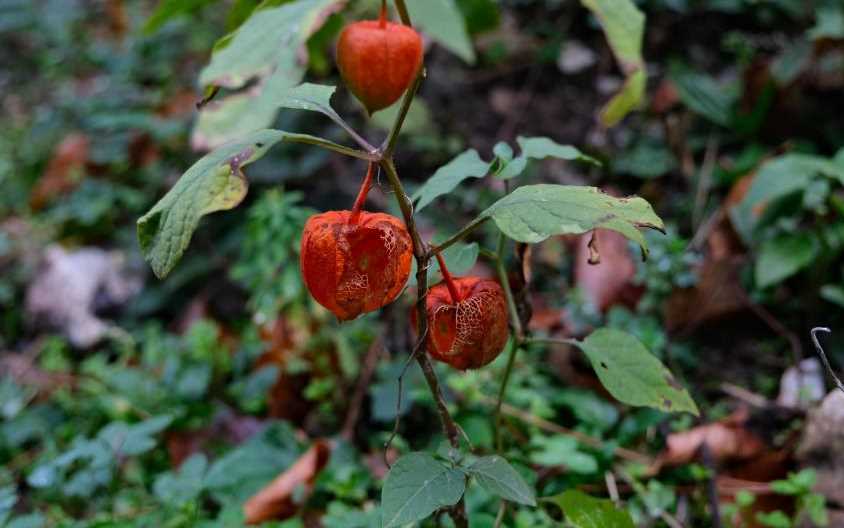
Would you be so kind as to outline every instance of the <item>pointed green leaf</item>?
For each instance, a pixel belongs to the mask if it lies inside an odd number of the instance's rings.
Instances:
[[[808,234],[800,233],[781,235],[762,244],[755,265],[755,278],[758,288],[765,288],[779,283],[800,271],[811,264],[818,252],[819,248],[814,237]]]
[[[557,495],[541,499],[545,502],[550,502],[558,506],[564,513],[567,521],[576,528],[634,528],[634,524],[629,514],[625,511],[617,509],[610,500],[594,498],[577,490],[569,490]]]
[[[619,122],[630,112],[638,108],[644,96],[646,85],[646,76],[644,70],[638,70],[627,78],[621,90],[605,105],[600,114],[602,123],[608,127],[613,126]]]
[[[468,63],[473,65],[476,59],[472,42],[468,34],[465,21],[461,12],[454,0],[407,0],[408,11],[413,23],[432,39]]]
[[[153,13],[144,24],[142,31],[145,35],[149,35],[155,32],[172,19],[189,14],[200,9],[213,2],[213,0],[160,0]]]
[[[520,242],[537,243],[553,235],[582,234],[597,228],[614,230],[639,244],[644,254],[648,253],[646,241],[637,228],[652,228],[660,230],[664,228],[662,220],[656,215],[648,202],[639,197],[615,198],[593,187],[539,184],[520,187],[495,203],[482,213],[476,221],[492,218],[498,227],[509,237]]]
[[[688,393],[675,379],[668,369],[642,345],[638,339],[631,335],[615,329],[604,328],[594,332],[578,345],[589,359],[601,382],[613,397],[624,403],[635,406],[648,406],[668,412],[686,411],[698,415],[698,409]]]
[[[270,126],[274,121],[278,107],[275,103],[276,95],[300,84],[304,77],[307,65],[305,43],[311,34],[318,29],[326,19],[326,14],[342,6],[345,0],[292,0],[282,3],[272,0],[266,0],[251,13],[245,22],[215,45],[211,60],[199,75],[201,86],[216,85],[231,88],[241,88],[254,79],[255,85],[248,90],[208,104],[202,109],[195,131],[195,145],[214,148],[247,132]],[[229,98],[238,98],[236,103],[228,104]]]
[[[418,212],[438,197],[452,191],[463,181],[469,178],[483,178],[489,170],[490,163],[482,160],[476,150],[472,149],[460,154],[445,165],[441,167],[413,194],[412,199],[417,202],[415,210]]]
[[[318,112],[332,116],[336,114],[332,108],[330,100],[336,90],[336,87],[327,85],[321,85],[310,83],[304,83],[283,91],[275,96],[275,104],[279,107],[284,108],[305,110]]]
[[[622,89],[604,108],[600,114],[604,126],[612,126],[621,120],[629,111],[638,107],[644,94],[646,81],[645,63],[641,53],[644,34],[645,16],[631,0],[581,0],[582,4],[593,12],[602,25],[609,44],[627,78]]]
[[[382,518],[383,528],[403,526],[409,523],[425,519],[438,509],[456,504],[463,495],[465,488],[465,475],[459,470],[449,468],[428,454],[422,453],[411,453],[399,459],[392,467],[386,478],[382,492]]]
[[[227,144],[208,154],[195,163],[160,201],[137,222],[137,234],[142,251],[157,277],[162,278],[168,274],[182,256],[202,216],[218,211],[230,209],[238,205],[246,195],[248,185],[241,168],[260,158],[276,143],[293,138],[301,139],[312,137],[268,129],[254,132],[241,140]]]
[[[536,506],[536,501],[534,491],[505,459],[496,455],[480,458],[467,468],[467,472],[477,479],[478,483],[487,491],[504,499],[529,506]]]
[[[546,137],[520,137],[516,138],[522,153],[516,158],[512,160],[512,149],[504,143],[497,144],[494,150],[501,164],[495,176],[499,179],[509,179],[520,175],[526,167],[529,159],[542,160],[548,158],[553,158],[567,160],[577,160],[594,164],[601,165],[596,159],[583,153],[573,146],[559,144]]]

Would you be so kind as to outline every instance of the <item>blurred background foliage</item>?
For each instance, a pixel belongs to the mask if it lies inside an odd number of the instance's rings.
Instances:
[[[300,471],[269,526],[369,527],[378,525],[378,491],[389,461],[412,449],[438,449],[434,404],[414,366],[407,375],[399,408],[397,380],[413,338],[407,324],[408,299],[351,323],[339,324],[306,296],[298,272],[298,236],[312,211],[347,208],[363,175],[364,164],[300,146],[283,146],[249,168],[250,192],[242,208],[205,218],[182,262],[165,282],[154,279],[141,259],[134,224],[192,163],[209,134],[227,132],[197,118],[198,77],[218,39],[248,19],[256,0],[0,0],[0,459],[0,525],[18,528],[49,526],[242,526],[245,501],[293,466]],[[601,232],[602,265],[588,266],[586,240],[554,238],[513,260],[514,280],[530,280],[533,333],[580,337],[602,324],[634,332],[690,389],[704,414],[699,423],[689,417],[625,408],[611,401],[572,349],[539,347],[519,356],[507,399],[506,455],[544,497],[574,487],[602,496],[612,486],[641,526],[715,526],[717,514],[723,526],[842,526],[843,420],[826,395],[823,372],[815,361],[807,330],[820,324],[834,329],[827,349],[836,365],[842,365],[844,210],[844,6],[837,0],[644,0],[646,94],[639,108],[613,129],[602,126],[598,113],[624,82],[596,18],[576,2],[559,0],[440,0],[414,4],[416,9],[451,8],[458,31],[422,26],[433,43],[427,53],[428,76],[409,118],[396,162],[413,189],[465,148],[476,148],[487,160],[500,140],[515,146],[516,136],[546,136],[575,146],[604,162],[598,168],[554,161],[531,163],[523,180],[594,185],[647,198],[669,226],[667,234],[648,234],[652,256],[644,263],[624,239]],[[459,422],[478,452],[494,451],[491,411],[505,355],[487,369],[465,373],[439,369]],[[468,184],[426,209],[420,222],[427,237],[448,234],[502,194],[502,181]],[[377,3],[359,0],[332,18],[308,40],[308,80],[337,84],[332,44],[344,22],[373,14]],[[345,91],[334,103],[366,136],[380,141],[391,121],[386,111],[368,122]],[[275,117],[279,128],[337,138],[335,127],[314,114],[289,112]],[[476,485],[466,496],[473,527],[493,527],[499,503]],[[504,526],[560,526],[558,510],[510,507]],[[385,185],[369,198],[373,209],[396,209]],[[383,446],[399,413],[399,435],[385,454]],[[479,233],[473,241],[492,248],[492,233]],[[302,470],[303,452],[318,460]],[[482,259],[474,271],[494,275]]]

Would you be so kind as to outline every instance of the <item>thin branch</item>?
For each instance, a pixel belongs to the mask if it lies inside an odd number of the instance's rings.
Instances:
[[[378,153],[378,149],[371,144],[358,133],[332,108],[321,105],[317,105],[322,111],[326,115],[333,121],[346,131],[355,141],[358,145],[372,156],[376,156]]]
[[[445,241],[436,246],[432,247],[430,251],[433,254],[440,253],[457,242],[466,237],[469,233],[482,224],[489,218],[483,217],[481,218],[477,218],[465,226],[460,230]]]
[[[411,22],[409,14],[404,0],[395,0],[395,5],[403,24],[408,25],[406,26],[411,26]]]
[[[387,453],[391,445],[398,433],[401,417],[401,411],[403,387],[403,381],[409,367],[420,352],[424,350],[427,335],[421,335],[417,340],[413,350],[407,359],[397,380],[397,396],[394,425],[390,435],[384,446],[383,457],[387,466],[390,467],[388,459]]]
[[[420,66],[420,69],[412,85],[405,93],[398,113],[395,121],[382,147],[383,152],[385,157],[391,157],[395,149],[396,144],[400,132],[416,94],[426,74],[424,66]]]
[[[354,432],[360,416],[360,411],[363,405],[364,399],[371,382],[383,344],[379,339],[372,343],[363,362],[360,375],[351,398],[349,401],[349,405],[344,425],[341,431],[341,437],[347,441],[352,441],[354,436]]]
[[[314,145],[348,156],[367,161],[377,161],[378,157],[377,153],[371,153],[337,144],[336,143],[312,136],[300,135],[290,135],[285,138],[285,141]]]
[[[380,163],[396,196],[407,228],[411,236],[417,267],[417,300],[416,304],[417,322],[417,335],[426,337],[428,330],[427,305],[427,272],[431,254],[422,240],[414,220],[412,203],[399,178],[392,157],[382,157]],[[422,371],[434,399],[444,432],[452,449],[458,451],[460,430],[449,412],[436,375],[425,348],[426,340],[422,339],[422,346],[416,354],[416,360]],[[447,510],[457,528],[468,528],[468,522],[465,505],[465,500],[462,496],[458,503]]]
[[[496,267],[500,284],[504,292],[509,312],[510,323],[513,331],[513,342],[510,349],[504,374],[500,385],[494,420],[495,428],[496,447],[498,452],[502,451],[503,446],[501,432],[501,407],[505,397],[507,388],[518,351],[521,347],[523,336],[523,331],[521,322],[507,274],[504,257],[505,237],[503,232],[498,235]]]
[[[606,443],[602,440],[585,434],[578,431],[571,430],[563,427],[505,403],[502,403],[502,414],[511,416],[523,422],[536,427],[547,432],[569,436],[577,440],[587,446],[598,449],[606,449]],[[643,464],[649,466],[653,465],[653,460],[647,455],[621,447],[616,447],[612,453],[616,456],[626,460]],[[491,405],[495,403],[491,398],[487,398],[482,401]]]
[[[832,333],[830,329],[825,327],[816,327],[811,330],[811,337],[816,350],[823,362],[826,369],[834,381],[839,390],[844,391],[844,384],[834,372],[822,347],[817,336],[818,332]]]
[[[525,340],[525,344],[539,344],[562,345],[567,345],[574,346],[579,348],[582,344],[580,342],[574,339],[566,338],[540,338],[532,337]]]

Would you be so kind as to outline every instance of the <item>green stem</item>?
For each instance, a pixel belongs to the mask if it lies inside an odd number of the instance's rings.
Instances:
[[[375,162],[370,162],[368,166],[367,172],[358,193],[348,220],[348,225],[356,225],[358,221],[372,183],[375,165]]]
[[[313,145],[348,156],[367,161],[377,161],[379,155],[371,153],[337,144],[333,142],[312,136],[300,135],[290,135],[285,138],[285,141]]]
[[[408,26],[412,26],[408,10],[404,0],[395,0],[395,5],[400,17],[402,23]]]
[[[513,342],[510,348],[506,367],[499,390],[495,414],[495,427],[496,445],[498,452],[502,452],[503,444],[501,434],[501,427],[502,415],[501,410],[517,353],[521,346],[523,338],[523,330],[521,321],[506,271],[504,250],[506,239],[504,234],[500,233],[498,237],[496,267],[500,283],[505,295],[510,316],[510,320],[513,331]]]
[[[523,342],[526,344],[539,344],[562,345],[567,345],[574,346],[580,348],[582,343],[575,339],[561,338],[540,338],[530,337]]]
[[[482,224],[487,220],[486,216],[481,218],[477,218],[465,226],[456,233],[440,244],[431,248],[430,252],[433,254],[440,253],[464,238],[471,232]]]
[[[382,147],[382,150],[385,157],[391,157],[395,149],[399,134],[402,128],[414,98],[425,76],[425,69],[423,64],[420,69],[413,83],[405,93],[402,100],[400,108],[395,121]]]

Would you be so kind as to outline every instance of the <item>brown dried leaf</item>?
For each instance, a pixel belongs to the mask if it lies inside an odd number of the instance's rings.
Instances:
[[[90,146],[90,139],[82,133],[69,133],[56,148],[50,161],[30,196],[30,204],[35,209],[40,209],[56,197],[67,193],[75,189],[84,175],[85,166],[89,158]]]
[[[302,486],[305,490],[305,498],[312,490],[313,484],[320,471],[325,467],[329,460],[331,448],[329,442],[321,439],[315,441],[311,448],[302,455],[292,466],[282,473],[268,485],[253,496],[244,505],[245,524],[254,525],[277,519],[283,520],[295,515],[300,505],[295,502],[293,496],[294,492]]]
[[[687,431],[669,435],[666,441],[666,449],[660,456],[659,461],[664,465],[674,466],[689,463],[697,458],[700,449],[705,443],[708,447],[715,462],[722,462],[728,460],[746,460],[757,456],[764,452],[767,448],[764,442],[745,427],[748,416],[747,411],[739,410],[723,420],[699,426]]]
[[[638,297],[637,288],[631,283],[637,269],[625,237],[613,231],[605,230],[596,230],[594,235],[583,235],[579,239],[576,251],[574,276],[575,282],[583,291],[586,297],[591,303],[602,311],[619,302],[634,300]],[[598,254],[598,264],[593,264]]]

